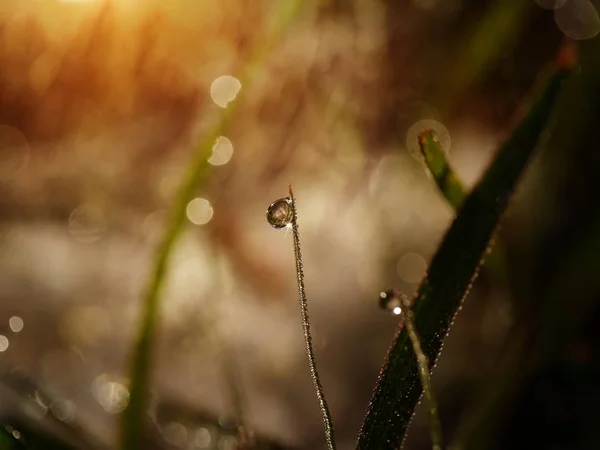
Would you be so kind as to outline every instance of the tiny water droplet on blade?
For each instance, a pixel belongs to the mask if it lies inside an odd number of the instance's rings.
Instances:
[[[407,295],[394,290],[388,290],[380,293],[379,298],[379,307],[383,310],[394,315],[400,315],[402,312],[402,296]]]
[[[283,229],[290,225],[293,219],[293,211],[291,199],[288,197],[276,200],[267,208],[266,216],[267,220],[271,226],[277,229]]]

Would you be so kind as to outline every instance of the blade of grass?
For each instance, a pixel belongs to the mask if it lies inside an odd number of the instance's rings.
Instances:
[[[256,47],[244,66],[240,79],[242,89],[235,102],[225,109],[211,129],[201,139],[177,194],[171,210],[169,223],[157,250],[151,275],[143,301],[141,322],[138,330],[131,363],[129,402],[121,418],[121,429],[120,442],[122,450],[132,450],[140,448],[142,441],[144,418],[147,405],[147,393],[150,376],[152,353],[155,341],[155,332],[160,312],[160,298],[172,251],[183,229],[187,205],[207,177],[210,167],[207,161],[215,141],[219,136],[226,134],[241,98],[247,90],[253,74],[272,46],[299,9],[301,4],[300,0],[290,0],[278,4],[265,37]]]
[[[552,76],[544,92],[508,140],[502,147],[481,180],[465,200],[460,212],[449,229],[431,263],[427,276],[421,283],[414,300],[415,326],[421,336],[424,353],[434,365],[441,350],[444,338],[462,301],[468,294],[471,286],[477,275],[490,240],[506,207],[517,182],[537,146],[538,140],[550,116],[568,71],[560,70]],[[383,366],[358,439],[357,448],[361,450],[372,449],[395,449],[403,440],[416,406],[422,394],[422,390],[418,380],[418,369],[406,329],[399,327]]]
[[[414,318],[411,306],[410,301],[406,295],[402,295],[401,298],[404,315],[404,323],[415,354],[419,370],[419,375],[424,395],[428,405],[428,417],[433,450],[442,450],[442,429],[437,412],[437,404],[433,392],[430,376],[429,362],[427,356],[423,353],[419,337],[414,324]]]
[[[418,135],[418,140],[422,156],[426,165],[433,177],[441,193],[457,213],[459,211],[467,195],[466,191],[463,184],[448,162],[442,145],[434,130],[426,130]],[[498,284],[503,284],[507,279],[505,256],[503,247],[497,242],[495,242],[494,248],[486,258],[486,268],[488,272]]]
[[[477,82],[482,76],[501,57],[502,53],[514,47],[515,42],[531,11],[535,5],[531,2],[519,0],[507,0],[503,1],[491,2],[482,17],[477,21],[475,26],[456,47],[452,54],[452,59],[447,65],[448,70],[443,73],[443,77],[437,81],[438,90],[430,97],[439,100],[438,109],[444,113],[450,111],[457,99],[462,98],[472,84]]]
[[[304,279],[304,274],[300,242],[300,238],[297,220],[298,218],[294,193],[290,184],[289,189],[289,197],[291,201],[292,215],[291,225],[293,237],[293,245],[296,264],[296,269],[299,301],[301,309],[301,315],[307,354],[311,376],[321,411],[324,426],[327,445],[329,450],[336,450],[333,423],[330,411],[326,401],[324,391],[320,381],[313,349],[308,310],[308,304],[306,294]]]

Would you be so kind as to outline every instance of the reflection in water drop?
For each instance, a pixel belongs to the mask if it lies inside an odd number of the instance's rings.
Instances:
[[[226,75],[216,78],[211,85],[210,92],[212,100],[219,106],[223,108],[227,107],[228,104],[235,99],[241,87],[240,81],[231,76]]]
[[[418,283],[424,275],[427,269],[427,262],[422,256],[416,253],[407,253],[399,259],[397,266],[397,270],[398,274],[402,280],[408,283]]]
[[[418,136],[424,131],[429,130],[433,130],[437,136],[442,147],[447,154],[451,145],[451,141],[449,132],[443,124],[437,121],[429,119],[425,119],[417,122],[410,127],[407,132],[406,146],[411,156],[419,161],[423,161],[418,141]]]
[[[208,160],[209,163],[216,166],[223,165],[229,162],[232,156],[234,151],[233,146],[231,142],[227,137],[221,136],[216,141],[212,149],[212,154]]]
[[[394,290],[388,290],[380,293],[379,300],[379,305],[380,309],[395,315],[400,315],[402,311],[401,307],[402,303],[402,299],[401,296],[407,295]]]
[[[22,331],[22,330],[24,326],[24,322],[22,318],[17,316],[12,316],[9,320],[9,326],[12,331],[16,333]]]
[[[554,14],[557,25],[566,36],[576,40],[582,40],[589,39],[597,35],[600,31],[600,19],[594,5],[588,0],[569,0],[565,5],[555,10]]]
[[[197,198],[190,201],[187,206],[186,211],[187,216],[190,221],[196,225],[203,225],[207,223],[212,219],[213,215],[213,209],[209,201],[205,199],[201,198]]]
[[[211,445],[212,437],[211,432],[206,428],[198,428],[195,433],[194,442],[197,447],[201,449],[206,449]]]
[[[114,414],[122,412],[128,404],[129,398],[129,391],[123,384],[110,380],[106,374],[96,377],[92,385],[92,392],[96,400],[103,408],[107,413]]]
[[[288,196],[277,200],[268,207],[266,214],[266,218],[270,225],[277,229],[282,229],[290,225],[293,219],[293,210],[291,200]]]
[[[26,139],[20,131],[13,127],[4,125],[0,125],[0,180],[4,181],[13,179],[17,176],[19,171],[26,165],[29,157],[29,147]]]
[[[0,352],[3,352],[7,350],[9,346],[9,341],[7,337],[3,335],[0,335]]]
[[[71,215],[68,222],[68,229],[72,236],[79,242],[88,244],[93,243],[101,239],[106,230],[106,222],[104,214],[102,210],[92,205],[82,205],[74,210]]]

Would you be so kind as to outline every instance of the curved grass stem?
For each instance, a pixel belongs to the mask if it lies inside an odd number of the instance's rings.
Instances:
[[[429,362],[421,347],[420,339],[414,323],[414,317],[409,298],[405,295],[400,295],[405,326],[415,354],[419,370],[419,375],[421,382],[424,396],[427,403],[428,415],[428,419],[433,450],[442,450],[442,429],[437,410],[437,404],[434,395],[430,375],[430,371]]]
[[[312,343],[309,320],[307,301],[305,289],[304,275],[297,219],[297,211],[293,191],[290,184],[289,189],[293,216],[291,224],[293,235],[293,243],[296,265],[296,269],[299,299],[305,341],[311,376],[318,400],[322,415],[328,449],[335,450],[335,444],[333,424],[331,416],[318,373]]]

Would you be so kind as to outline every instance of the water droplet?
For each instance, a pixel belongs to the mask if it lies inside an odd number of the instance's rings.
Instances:
[[[402,280],[408,283],[418,283],[424,275],[427,269],[427,262],[422,256],[416,253],[409,252],[400,258],[397,265],[397,270],[398,274]]]
[[[71,215],[68,222],[68,229],[72,236],[78,241],[82,243],[89,244],[96,242],[102,238],[106,230],[107,225],[103,211],[99,208],[92,205],[82,205],[74,210]]]
[[[209,222],[212,218],[214,213],[213,208],[211,204],[208,200],[201,198],[197,198],[190,201],[187,206],[186,210],[187,216],[190,221],[196,225],[203,225]]]
[[[69,422],[73,420],[76,408],[74,403],[68,400],[64,399],[59,399],[52,402],[50,409],[53,415],[59,420],[65,422]]]
[[[293,211],[291,199],[288,197],[276,200],[267,208],[266,217],[270,225],[277,229],[282,229],[290,225],[293,219]]]
[[[222,136],[217,138],[213,147],[212,148],[212,154],[208,160],[209,163],[216,166],[223,165],[229,162],[234,152],[233,146],[231,142],[228,138]]]
[[[23,327],[24,327],[24,323],[23,319],[17,316],[12,316],[9,320],[9,325],[12,331],[16,333],[22,331]]]
[[[7,350],[9,346],[9,341],[7,337],[3,335],[0,335],[0,352],[3,352]]]
[[[223,108],[227,107],[228,104],[235,99],[238,93],[241,88],[241,84],[239,80],[231,76],[225,75],[226,76],[221,76],[214,80],[212,84],[211,83],[210,93],[212,100],[219,106]]]
[[[162,431],[164,440],[175,447],[184,448],[187,446],[188,440],[188,430],[182,423],[172,422],[167,424]]]
[[[237,439],[233,436],[223,436],[219,439],[218,444],[218,450],[234,450],[238,447],[238,443]]]
[[[576,40],[583,40],[591,38],[600,33],[600,19],[594,5],[588,0],[570,0],[560,8],[555,9],[554,13],[556,24],[565,35]]]
[[[379,300],[379,307],[383,310],[395,315],[400,315],[402,312],[402,296],[407,295],[396,290],[388,290],[380,293]]]
[[[96,400],[103,408],[108,413],[113,414],[117,414],[123,411],[129,402],[129,390],[122,384],[116,381],[111,380],[108,375],[104,374],[96,377],[92,385],[92,392]]]
[[[201,449],[208,448],[211,443],[212,439],[212,435],[210,431],[206,428],[198,428],[196,431],[194,441],[195,445]]]

